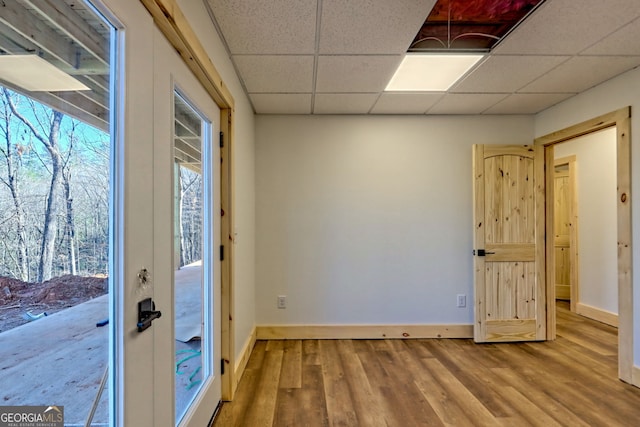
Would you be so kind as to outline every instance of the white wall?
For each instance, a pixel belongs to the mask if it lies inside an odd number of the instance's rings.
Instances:
[[[540,113],[535,117],[535,132],[536,138],[627,106],[632,106],[631,128],[632,182],[632,189],[640,189],[640,131],[640,116],[634,113],[640,110],[640,69],[634,69]],[[632,237],[633,251],[633,266],[636,271],[633,278],[634,299],[633,303],[634,311],[634,357],[635,365],[640,365],[640,273],[640,217],[640,210],[632,196],[632,215],[633,233]]]
[[[202,1],[178,0],[179,6],[207,52],[235,100],[235,113],[234,117],[235,129],[235,157],[233,161],[235,184],[235,225],[238,233],[234,259],[235,275],[235,353],[239,355],[255,324],[255,173],[254,114],[251,106],[242,88],[225,49],[210,19],[207,11]]]
[[[616,128],[610,128],[598,132],[582,136],[554,146],[556,158],[576,155],[576,185],[578,209],[579,297],[576,302],[613,313],[618,313],[617,264],[617,222],[616,183],[617,179],[616,164]]]
[[[473,324],[472,231],[472,200],[471,147],[473,143],[526,144],[533,141],[533,118],[517,116],[501,117],[329,116],[257,116],[256,121],[257,242],[256,321],[260,324]],[[456,308],[456,294],[468,294],[468,308]],[[287,309],[276,309],[276,295],[287,295]]]

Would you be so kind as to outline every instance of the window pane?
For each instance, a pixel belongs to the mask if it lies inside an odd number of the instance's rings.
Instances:
[[[109,264],[110,240],[109,220],[111,199],[110,176],[113,165],[110,119],[112,65],[110,60],[115,28],[87,2],[53,0],[39,3],[37,8],[18,1],[4,2],[3,13],[21,18],[4,20],[0,32],[3,42],[0,48],[0,217],[0,375],[2,405],[64,406],[64,425],[83,425],[92,417],[92,425],[106,425],[109,421],[109,396],[106,375],[109,362]]]
[[[208,337],[205,333],[205,314],[209,307],[207,303],[208,287],[205,272],[209,262],[205,254],[204,230],[208,199],[203,178],[203,148],[207,142],[209,125],[180,94],[176,92],[174,108],[174,174],[175,226],[174,230],[175,304],[174,308],[175,320],[176,353],[175,358],[175,382],[176,424],[180,421],[201,388],[203,381],[210,375],[206,361],[211,359],[206,350],[211,346]]]

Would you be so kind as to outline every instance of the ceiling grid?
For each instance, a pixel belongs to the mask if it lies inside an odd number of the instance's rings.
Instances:
[[[535,114],[567,98],[640,65],[640,9],[636,0],[583,0],[577,8],[575,0],[546,0],[491,50],[483,61],[446,92],[385,92],[385,87],[436,4],[436,0],[402,0],[391,2],[376,0],[313,0],[256,2],[252,0],[203,0],[217,23],[219,31],[229,48],[229,53],[257,114]],[[507,10],[509,0],[475,0],[463,2],[465,7],[489,2],[495,10]]]

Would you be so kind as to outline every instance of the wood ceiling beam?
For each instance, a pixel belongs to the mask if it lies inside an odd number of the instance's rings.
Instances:
[[[83,117],[93,117],[92,122],[97,122],[104,123],[101,127],[102,130],[108,129],[109,111],[107,107],[82,94],[82,92],[68,91],[66,92],[49,92],[51,96],[72,105],[85,113]],[[62,112],[67,113],[65,110],[58,110]]]
[[[2,33],[0,29],[0,50],[12,54],[28,54],[33,52],[30,51]]]
[[[174,147],[177,152],[184,153],[189,158],[189,162],[193,163],[201,161],[201,154],[199,150],[195,148],[192,144],[183,140],[182,138],[176,137],[174,140]]]
[[[188,113],[180,110],[176,108],[174,112],[175,120],[178,123],[185,129],[193,136],[199,137],[201,134],[201,120],[200,120]]]
[[[6,25],[0,20],[0,36],[3,44],[0,47],[8,53],[13,54],[35,54],[38,50],[38,46],[21,34],[17,32],[12,28]]]
[[[103,36],[90,25],[72,8],[65,3],[60,1],[54,3],[50,0],[21,0],[24,4],[29,6],[38,11],[52,25],[64,33],[101,63],[108,69],[109,65],[109,49],[108,51],[109,38],[107,37],[106,44]]]
[[[58,61],[49,61],[68,74],[73,76],[84,75],[109,75],[109,67],[105,65],[100,61],[92,57],[88,57],[86,58],[81,58],[78,62],[76,67],[70,67]]]
[[[66,73],[74,76],[83,75],[109,75],[109,65],[98,59],[93,56],[88,55],[77,57],[72,65],[53,57],[48,53],[42,57],[49,61],[55,66]],[[37,54],[40,49],[40,47],[20,33],[0,21],[0,49],[10,54]],[[33,14],[33,19],[37,19]],[[2,8],[0,5],[0,12]]]
[[[81,91],[73,92],[83,97],[100,106],[103,110],[108,111],[109,109],[109,93],[101,90],[93,85],[92,82],[83,79],[85,84],[90,87],[91,90],[86,91]]]
[[[105,132],[109,132],[109,111],[99,105],[80,95],[76,92],[33,92],[27,91],[10,83],[0,81],[2,85],[37,101],[53,109],[64,113],[76,119],[84,122]]]
[[[102,79],[95,79],[96,76],[91,76],[79,75],[73,77],[87,86],[94,92],[99,96],[108,96],[109,88],[109,82],[103,83]]]
[[[50,55],[63,62],[68,66],[75,68],[77,60],[77,49],[69,42],[63,39],[60,35],[40,21],[29,11],[15,1],[5,1],[0,4],[0,22],[11,28],[24,37],[32,42],[40,49]]]
[[[0,3],[0,48],[9,54],[38,54],[63,71],[73,75],[89,87],[92,91],[68,92],[31,92],[6,82],[2,84],[52,108],[107,132],[109,128],[109,101],[108,97],[109,87],[109,56],[108,47],[100,42],[104,37],[92,27],[74,10],[65,3],[55,4],[50,0],[13,0]],[[71,42],[49,26],[54,26],[76,42]]]

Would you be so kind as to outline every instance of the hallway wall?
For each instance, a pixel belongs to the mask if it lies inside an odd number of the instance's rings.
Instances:
[[[554,146],[556,158],[576,155],[576,185],[578,208],[578,236],[579,272],[579,297],[576,302],[612,313],[618,314],[617,217],[616,188],[616,132],[614,127],[576,138]]]

